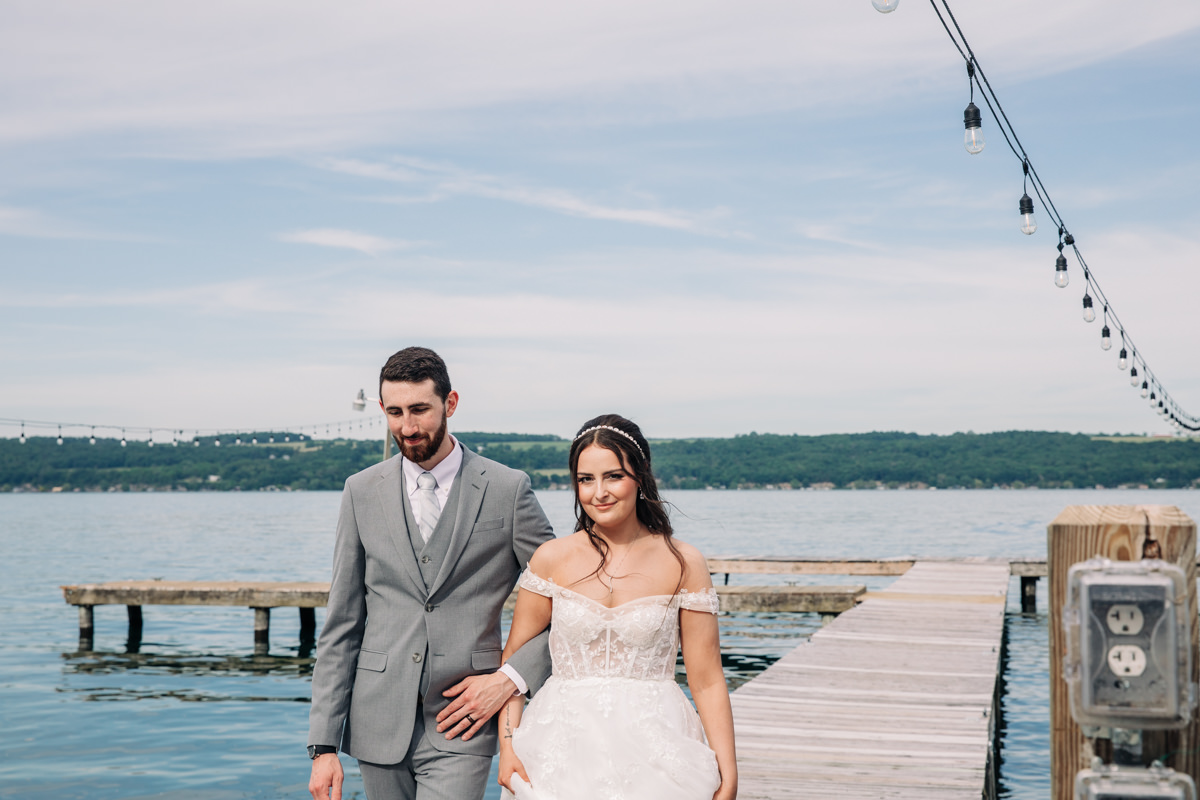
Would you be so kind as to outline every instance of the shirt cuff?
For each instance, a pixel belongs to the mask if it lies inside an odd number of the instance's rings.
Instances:
[[[514,695],[525,695],[528,691],[528,686],[521,676],[511,664],[505,663],[497,670],[511,679],[517,687]]]

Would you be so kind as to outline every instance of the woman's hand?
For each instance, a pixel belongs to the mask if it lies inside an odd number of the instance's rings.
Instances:
[[[498,783],[512,793],[511,777],[514,773],[518,775],[528,784],[530,781],[524,766],[510,746],[500,748],[498,771]]]
[[[723,781],[713,796],[713,800],[735,800],[737,792],[736,782]]]

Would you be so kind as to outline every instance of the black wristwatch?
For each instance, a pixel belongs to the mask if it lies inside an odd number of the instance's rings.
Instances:
[[[309,745],[307,748],[308,754],[310,759],[316,759],[318,756],[329,753],[337,753],[337,748],[333,746],[323,745]]]

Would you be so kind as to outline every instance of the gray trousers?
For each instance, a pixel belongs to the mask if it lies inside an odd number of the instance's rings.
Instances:
[[[423,721],[423,714],[418,711],[408,753],[403,761],[397,764],[382,765],[359,761],[359,766],[368,800],[482,800],[493,757],[453,753],[437,750],[430,744]],[[434,736],[443,736],[434,729],[428,733]]]

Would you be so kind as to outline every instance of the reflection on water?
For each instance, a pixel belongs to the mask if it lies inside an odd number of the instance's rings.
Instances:
[[[257,655],[247,656],[188,653],[177,654],[79,651],[62,654],[65,674],[108,674],[124,671],[154,671],[166,674],[207,676],[216,674],[235,675],[276,675],[302,678],[311,676],[315,657]]]
[[[80,686],[67,689],[56,689],[59,693],[76,695],[78,699],[96,702],[131,701],[165,699],[190,702],[299,702],[307,704],[311,702],[311,697],[307,695],[296,697],[280,697],[241,695],[223,695],[195,690],[139,690],[120,687],[112,688]]]

